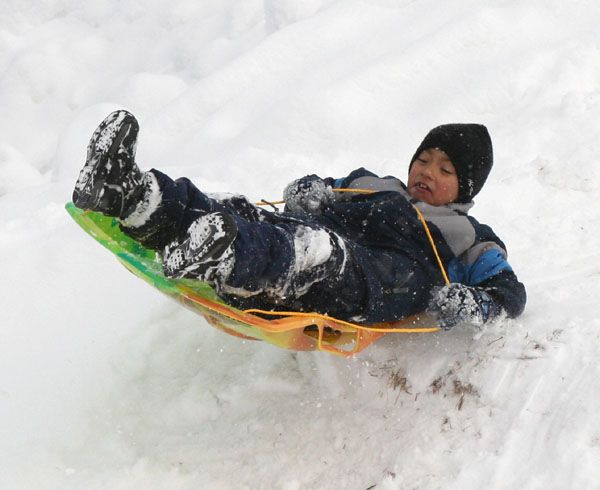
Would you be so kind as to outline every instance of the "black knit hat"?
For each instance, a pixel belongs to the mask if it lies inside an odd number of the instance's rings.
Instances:
[[[455,202],[462,203],[468,203],[481,190],[493,165],[493,151],[491,139],[486,127],[479,124],[460,124],[456,123],[442,125],[434,128],[426,136],[411,159],[410,167],[423,150],[436,148],[443,151],[447,154],[455,168],[459,184],[459,190],[458,197]]]

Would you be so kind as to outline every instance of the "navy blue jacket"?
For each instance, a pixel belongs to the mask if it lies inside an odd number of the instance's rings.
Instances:
[[[381,177],[361,167],[342,179],[324,179],[335,188],[350,188],[380,190],[373,194],[337,194],[338,200],[318,218],[321,223],[361,244],[380,249],[396,250],[411,258],[428,274],[422,289],[430,290],[432,286],[443,284],[443,278],[431,246],[413,205],[419,208],[427,222],[450,281],[480,288],[488,293],[509,317],[516,317],[525,309],[526,297],[524,285],[520,282],[507,261],[506,247],[489,226],[480,223],[467,213],[473,204],[452,204],[437,207],[412,199],[401,181],[393,177]]]

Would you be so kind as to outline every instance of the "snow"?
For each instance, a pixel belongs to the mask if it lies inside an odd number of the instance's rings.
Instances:
[[[599,291],[600,155],[600,6],[592,0],[477,1],[473,0],[159,0],[137,1],[11,0],[0,3],[0,255],[2,262],[0,325],[0,489],[283,489],[595,489],[600,481],[600,323],[595,306]],[[492,225],[509,247],[509,260],[528,289],[529,302],[524,316],[480,329],[464,327],[434,334],[386,336],[354,359],[342,359],[321,353],[295,353],[225,335],[137,280],[76,227],[64,211],[84,158],[88,138],[100,120],[117,107],[129,109],[141,120],[138,163],[192,178],[203,190],[239,192],[253,198],[277,199],[288,182],[303,175],[342,176],[362,164],[379,173],[405,177],[409,158],[429,128],[444,122],[481,122],[489,127],[495,147],[496,165],[471,214]]]

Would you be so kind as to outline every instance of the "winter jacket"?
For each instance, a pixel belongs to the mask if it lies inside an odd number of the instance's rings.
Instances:
[[[358,243],[385,249],[400,251],[409,256],[426,271],[430,283],[426,287],[443,284],[442,276],[431,246],[413,205],[419,209],[426,220],[445,268],[451,281],[483,289],[487,292],[509,317],[515,317],[523,312],[526,301],[525,287],[517,278],[507,260],[506,247],[489,226],[480,223],[467,213],[474,203],[437,206],[414,200],[409,196],[406,186],[397,178],[389,176],[381,178],[364,168],[360,168],[341,179],[326,178],[326,182],[334,188],[372,189],[379,192],[371,194],[337,193],[336,201],[318,220],[333,230],[337,230]]]

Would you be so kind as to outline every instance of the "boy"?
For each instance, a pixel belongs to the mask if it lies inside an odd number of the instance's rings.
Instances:
[[[503,313],[513,318],[523,311],[526,299],[525,290],[506,260],[505,246],[490,228],[467,215],[493,164],[492,145],[486,127],[475,124],[452,124],[436,127],[427,134],[411,160],[407,185],[393,177],[380,178],[362,167],[341,180],[308,175],[289,184],[284,191],[285,212],[273,212],[257,208],[240,195],[219,200],[208,197],[185,178],[174,181],[157,170],[142,173],[134,161],[139,125],[131,113],[118,110],[107,117],[94,132],[88,146],[87,161],[80,174],[73,196],[74,205],[118,218],[123,231],[145,246],[161,252],[165,275],[176,278],[187,277],[210,282],[229,303],[241,308],[289,309],[320,312],[338,318],[369,323],[391,321],[425,310],[436,318],[445,330],[465,321],[479,326]],[[452,283],[445,286],[428,238],[413,205],[424,214]],[[373,189],[373,194],[333,192],[335,188]]]

